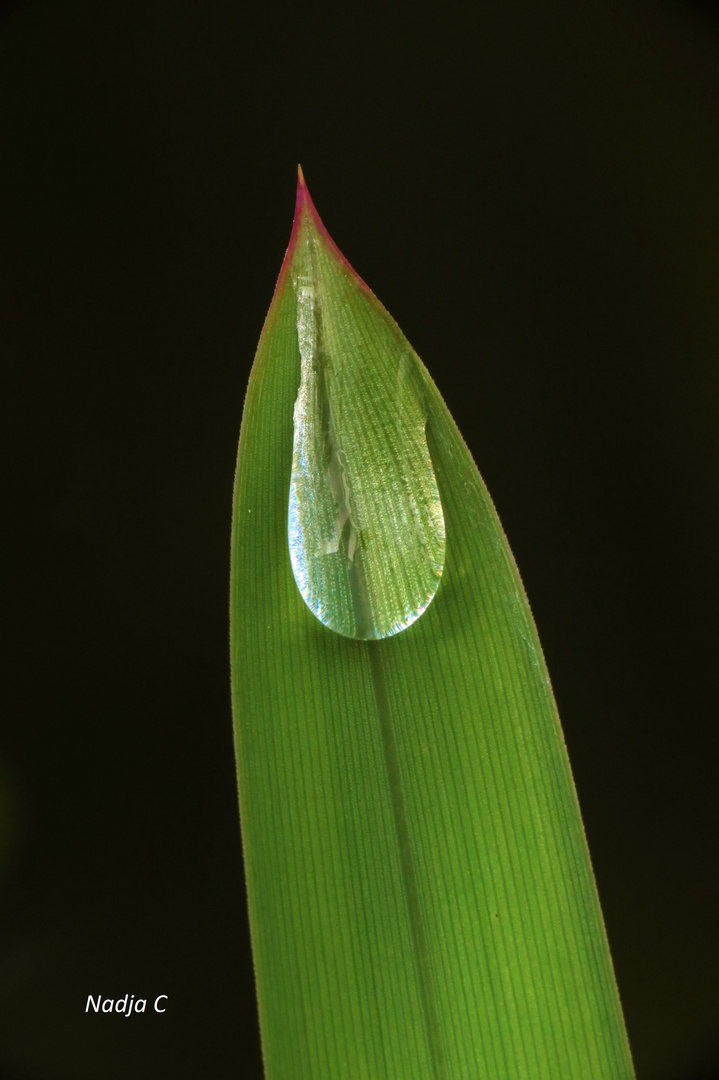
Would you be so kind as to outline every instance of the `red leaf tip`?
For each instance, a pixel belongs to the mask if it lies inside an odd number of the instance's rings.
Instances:
[[[308,190],[301,165],[298,164],[298,176],[295,213],[297,219],[300,215],[300,211],[307,208],[313,211],[317,217],[312,200]]]
[[[332,251],[339,262],[343,264],[355,280],[369,293],[372,292],[361,277],[356,273],[330,236],[315,207],[307,186],[301,165],[298,164],[298,176],[295,209],[292,231],[278,281],[278,288],[289,265],[293,256],[299,233],[303,222],[310,221],[313,228],[321,237],[326,247]]]

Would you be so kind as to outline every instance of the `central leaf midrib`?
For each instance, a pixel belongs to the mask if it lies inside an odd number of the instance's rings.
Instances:
[[[368,649],[372,682],[382,742],[396,838],[399,852],[403,891],[410,928],[414,962],[432,1071],[432,1080],[447,1080],[438,1014],[422,917],[419,893],[406,816],[399,765],[381,654],[384,643],[369,641],[363,646]]]

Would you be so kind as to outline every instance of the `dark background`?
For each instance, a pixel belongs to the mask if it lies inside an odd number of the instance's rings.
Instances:
[[[510,0],[421,9],[415,5],[109,2],[5,4],[0,25],[0,309],[4,644],[0,766],[0,1080],[261,1077],[238,827],[228,683],[227,611],[230,511],[236,444],[249,369],[290,231],[298,160],[330,233],[405,330],[442,390],[494,497],[524,578],[553,678],[583,811],[640,1080],[707,1080],[719,1067],[716,744],[717,708],[719,305],[719,29],[711,5],[608,0]],[[167,1014],[130,1017],[84,1015],[87,994],[169,996]]]

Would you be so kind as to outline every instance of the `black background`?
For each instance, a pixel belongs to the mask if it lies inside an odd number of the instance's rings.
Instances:
[[[250,365],[290,231],[298,160],[331,235],[397,320],[432,372],[493,494],[533,605],[564,723],[640,1080],[695,1080],[718,1075],[719,1029],[716,839],[719,319],[719,32],[709,6],[585,0],[518,0],[428,8],[396,5],[112,2],[5,4],[0,31],[2,569],[5,623],[0,761],[0,1080],[261,1077],[237,817],[228,679],[227,606],[231,491],[241,411]],[[84,1015],[87,994],[168,996],[167,1014],[131,1017]]]

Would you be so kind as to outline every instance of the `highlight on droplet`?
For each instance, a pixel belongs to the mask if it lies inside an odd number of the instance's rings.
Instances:
[[[305,603],[325,626],[348,638],[383,639],[408,628],[423,614],[438,590],[445,559],[445,526],[442,506],[426,438],[427,410],[419,361],[397,326],[342,256],[318,217],[300,171],[294,227],[285,262],[296,302],[296,328],[301,374],[294,410],[294,432],[288,520],[289,553],[295,580]]]

